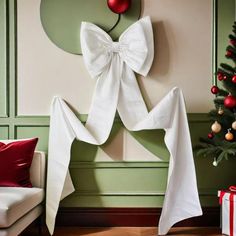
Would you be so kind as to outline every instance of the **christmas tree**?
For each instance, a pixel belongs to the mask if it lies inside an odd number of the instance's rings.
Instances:
[[[217,166],[220,161],[227,159],[236,155],[236,22],[234,22],[233,29],[232,33],[229,36],[229,44],[226,49],[225,57],[232,62],[229,64],[221,63],[217,71],[216,77],[219,82],[219,87],[215,85],[211,88],[211,92],[215,95],[214,103],[216,108],[209,112],[210,119],[212,120],[211,130],[209,133],[207,138],[200,138],[200,144],[195,147],[196,154],[199,156],[209,156],[214,158],[213,165]],[[235,65],[231,66],[230,64]]]

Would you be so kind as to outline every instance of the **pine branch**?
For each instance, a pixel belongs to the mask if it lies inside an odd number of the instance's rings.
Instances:
[[[225,90],[223,89],[219,89],[219,91],[217,95],[218,96],[220,96],[224,97],[228,96],[229,93]]]
[[[228,158],[235,157],[236,153],[236,142],[231,143],[226,141],[221,141],[217,139],[215,141],[211,140],[211,141],[205,139],[201,139],[201,143],[194,148],[194,152],[197,156],[201,156],[206,157],[210,156],[216,160],[216,164],[220,163],[223,159],[226,159],[227,160]]]
[[[232,75],[236,72],[234,68],[231,66],[225,63],[221,63],[220,66],[221,67],[228,72],[229,72],[230,75]]]
[[[231,127],[232,122],[235,120],[234,114],[231,110],[227,109],[224,107],[220,108],[223,109],[224,113],[224,115],[220,115],[218,114],[218,110],[214,109],[216,110],[212,110],[209,112],[209,116],[212,122],[213,121],[218,121],[218,123],[222,124],[223,128],[222,126],[222,131],[227,131],[228,128]]]
[[[224,104],[224,98],[220,97],[216,97],[214,100],[214,101],[216,108],[222,107]]]
[[[233,79],[229,78],[227,79],[223,81],[222,80],[223,87],[233,95],[236,96],[236,84],[232,82],[232,80]]]
[[[234,35],[230,34],[229,37],[229,39],[234,40],[236,40],[236,37]],[[233,27],[236,31],[236,26],[234,26]]]
[[[229,45],[230,46],[227,46],[226,50],[229,51],[230,51],[234,54],[236,54],[236,50],[233,46]]]
[[[226,158],[227,153],[224,151],[222,151],[218,156],[215,161],[216,161],[216,166],[224,159],[222,158]],[[228,160],[228,155],[227,158]]]
[[[233,31],[236,36],[236,26],[234,24],[233,26]]]

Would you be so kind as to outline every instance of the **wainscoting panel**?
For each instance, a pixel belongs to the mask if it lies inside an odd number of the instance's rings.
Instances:
[[[9,127],[7,126],[0,126],[0,139],[4,140],[5,139],[9,139]]]
[[[133,195],[131,194],[127,195],[123,194],[111,195],[95,194],[87,193],[81,194],[73,193],[63,200],[60,205],[62,207],[87,207],[91,208],[95,207],[145,207],[149,208],[162,207],[164,198],[164,194],[152,193],[154,194],[140,194],[136,193]],[[200,194],[200,202],[203,207],[215,207],[219,205],[218,198],[216,194],[212,195],[204,195]]]
[[[7,66],[7,39],[8,35],[7,30],[7,5],[6,0],[0,0],[0,117],[6,117],[8,114],[8,90],[8,85]]]
[[[134,194],[135,195],[129,194],[111,194],[109,195],[97,194],[91,195],[93,194],[79,194],[73,193],[73,194],[69,196],[62,201],[60,205],[62,207],[87,207],[91,208],[95,207],[106,207],[104,208],[111,207],[146,207],[151,208],[156,207],[160,207],[163,205],[164,195],[148,195],[142,194],[138,195],[138,193]]]
[[[24,126],[15,126],[15,138],[19,139],[24,138],[38,137],[39,139],[39,141],[36,148],[38,150],[47,152],[48,148],[48,137],[49,127],[39,126],[26,125]]]
[[[73,182],[78,193],[83,192],[94,194],[100,193],[109,195],[124,194],[128,195],[156,193],[157,192],[164,193],[166,188],[167,173],[168,169],[167,167],[163,168],[153,167],[149,162],[149,167],[136,167],[134,162],[133,167],[129,167],[129,165],[123,167],[118,167],[115,165],[109,168],[86,168],[80,167],[71,168],[71,174],[73,177]],[[87,181],[80,181],[85,180]]]

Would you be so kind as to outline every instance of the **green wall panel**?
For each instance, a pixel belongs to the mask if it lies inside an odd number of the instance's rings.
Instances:
[[[235,185],[236,181],[235,167],[236,165],[236,158],[229,159],[228,161],[224,161],[224,163],[219,163],[221,164],[217,167],[213,166],[212,164],[212,160],[208,158],[196,158],[195,160],[197,177],[199,190],[201,193],[212,194],[217,194],[217,190],[221,189],[225,189],[229,186],[231,185]]]
[[[226,48],[229,44],[229,40],[228,36],[232,31],[232,27],[235,20],[235,0],[217,0],[218,2],[218,7],[217,12],[218,10],[217,29],[217,63],[218,67],[220,63],[231,63],[231,60],[228,60],[225,58]]]
[[[83,142],[75,140],[72,145],[71,152],[71,160],[74,161],[93,161],[95,158],[97,153],[98,147],[94,145],[93,145]]]
[[[5,139],[9,139],[9,127],[7,126],[0,126],[0,139],[4,140]]]
[[[32,126],[28,125],[30,126],[16,126],[15,129],[15,138],[19,139],[23,138],[27,138],[38,137],[39,139],[39,141],[36,148],[38,150],[47,152],[48,148],[48,137],[49,127],[37,126]]]
[[[202,196],[200,194],[200,202],[202,207],[212,207],[219,206],[219,199],[217,195],[217,192],[215,195],[211,196],[204,196],[206,195]]]
[[[4,0],[0,0],[0,117],[6,117],[7,115],[7,62],[6,64],[7,56],[7,40],[6,42],[7,36],[7,27],[6,8],[6,1]]]
[[[164,196],[158,196],[146,195],[148,196],[140,195],[136,195],[132,196],[128,195],[84,195],[72,194],[66,198],[61,202],[61,206],[66,207],[85,207],[83,206],[92,207],[160,207],[164,204],[163,203]]]
[[[141,9],[141,5],[140,0],[135,0],[132,4],[129,9],[126,13],[120,15],[120,20],[118,20],[118,15],[112,12],[107,6],[107,0],[85,0],[50,0],[52,1],[45,0],[41,0],[40,11],[41,21],[45,31],[49,38],[60,48],[68,52],[76,54],[81,54],[80,41],[80,34],[79,36],[81,22],[83,21],[95,23],[104,30],[108,32],[113,39],[117,39],[120,35],[127,27],[133,23],[139,18]],[[93,9],[94,14],[91,14],[91,9]]]
[[[98,147],[87,143],[75,140],[73,143],[71,151],[71,160],[74,161],[94,161],[95,158],[97,153]],[[119,122],[120,123],[114,123],[109,138],[105,144],[101,145],[101,148],[104,147],[110,143],[115,137],[123,125]]]
[[[98,168],[84,169],[74,168],[70,170],[76,190],[76,191],[80,192],[103,193],[110,193],[114,194],[121,193],[131,194],[136,193],[155,193],[159,192],[164,193],[165,191],[167,179],[167,168],[134,168],[127,167],[125,168]]]
[[[164,134],[165,134],[164,130],[144,130],[142,131],[134,132],[130,132],[135,139],[142,145],[151,152],[155,155],[162,159],[164,161],[168,161],[169,159],[169,151],[168,151],[164,142]]]
[[[62,201],[60,205],[60,206],[65,207],[85,207],[83,206],[92,207],[162,207],[164,198],[164,195],[138,195],[138,194],[134,196],[128,195],[85,195],[73,193]],[[203,195],[205,196],[200,196],[200,201],[202,206],[208,206],[206,207],[214,206],[218,206],[219,204],[217,195],[209,196],[207,196]]]
[[[193,146],[197,144],[199,141],[199,137],[207,137],[208,132],[209,133],[212,121],[207,121],[203,122],[201,121],[197,121],[195,122],[190,122],[189,125],[191,138],[192,144]]]

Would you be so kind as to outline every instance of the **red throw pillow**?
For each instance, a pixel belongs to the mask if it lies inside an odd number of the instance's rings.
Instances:
[[[33,138],[35,139],[31,139],[16,141],[6,144],[0,142],[0,187],[32,187],[29,170],[31,165],[34,153],[35,148],[38,140],[38,138]]]

